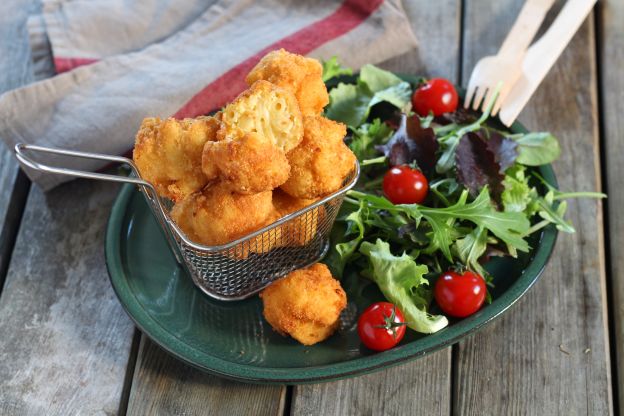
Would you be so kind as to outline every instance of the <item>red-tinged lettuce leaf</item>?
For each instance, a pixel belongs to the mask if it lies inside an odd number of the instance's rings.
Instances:
[[[471,124],[479,119],[480,113],[470,109],[466,109],[460,106],[456,111],[448,113],[443,114],[434,118],[434,122],[441,125],[447,125],[452,123],[464,125],[467,124]]]
[[[416,162],[425,175],[429,178],[435,167],[436,163],[436,154],[439,149],[439,144],[432,128],[422,128],[419,117],[414,115],[406,119],[406,128],[408,137],[413,140],[416,144],[417,151],[415,156]]]
[[[481,129],[476,134],[486,142],[488,150],[493,153],[496,161],[500,166],[500,172],[503,173],[514,163],[518,156],[517,147],[517,143],[513,140],[507,138],[495,131]]]
[[[461,139],[457,147],[455,156],[458,182],[464,185],[469,191],[471,195],[476,197],[485,186],[489,187],[491,197],[500,204],[500,197],[504,189],[503,181],[505,176],[501,171],[501,166],[496,160],[495,154],[488,148],[488,142],[475,133],[469,133]]]
[[[389,141],[384,145],[376,147],[388,158],[389,166],[396,166],[410,164],[415,162],[424,174],[429,178],[435,166],[436,160],[436,153],[439,147],[435,134],[432,128],[421,128],[419,116],[408,117],[402,113],[399,127]]]

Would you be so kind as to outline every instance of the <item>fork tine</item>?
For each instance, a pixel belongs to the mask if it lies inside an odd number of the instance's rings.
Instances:
[[[481,110],[484,112],[490,103],[491,99],[494,97],[495,89],[496,88],[488,88],[487,93],[486,93],[482,103]],[[498,97],[497,100],[498,102]]]
[[[472,104],[472,109],[474,110],[478,110],[482,101],[484,96],[488,90],[488,86],[479,86],[481,87],[477,87],[477,91],[475,97],[475,98]]]
[[[499,96],[494,105],[492,109],[491,114],[492,116],[496,116],[504,103],[510,92],[510,89],[505,87],[501,89]]]

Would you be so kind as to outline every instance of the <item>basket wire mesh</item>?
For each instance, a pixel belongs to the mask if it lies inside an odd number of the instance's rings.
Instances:
[[[330,232],[347,191],[355,185],[359,175],[359,166],[356,161],[354,168],[339,190],[304,208],[290,214],[269,225],[232,242],[218,246],[207,246],[191,241],[168,215],[173,204],[169,200],[159,197],[154,187],[148,182],[142,179],[133,161],[129,158],[21,144],[16,144],[15,149],[16,156],[21,163],[29,168],[45,172],[94,179],[136,184],[143,191],[149,206],[162,229],[177,260],[187,271],[195,285],[208,295],[218,300],[240,300],[254,295],[273,281],[296,269],[305,267],[321,259],[328,252]],[[24,151],[39,152],[65,156],[100,160],[125,164],[131,168],[133,176],[125,176],[90,172],[52,166],[36,162],[27,155]]]

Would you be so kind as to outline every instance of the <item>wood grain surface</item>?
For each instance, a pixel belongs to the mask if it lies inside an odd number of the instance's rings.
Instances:
[[[451,360],[451,349],[447,348],[428,357],[367,376],[319,385],[295,386],[292,393],[292,404],[291,413],[297,415],[301,414],[346,415],[375,414],[394,415],[403,414],[410,409],[418,409],[417,413],[425,415],[450,414]],[[452,80],[456,80],[458,68],[460,23],[460,1],[446,1],[433,2],[420,0],[403,2],[420,45],[418,51],[387,63],[383,67],[399,72],[447,77]]]
[[[285,388],[244,384],[209,375],[182,363],[168,354],[144,336],[141,341],[137,367],[130,395],[128,415],[222,415],[226,414],[237,415],[283,415],[285,400]]]
[[[117,186],[76,180],[44,195],[37,187],[30,189],[9,152],[0,144],[0,288],[6,266],[8,271],[0,300],[0,415],[130,414],[135,415],[256,414],[276,415],[413,414],[501,415],[606,414],[614,413],[607,322],[606,267],[601,203],[590,200],[571,201],[568,216],[578,230],[574,235],[560,234],[554,255],[541,279],[517,305],[484,330],[455,346],[421,359],[369,375],[331,383],[290,387],[249,385],[229,381],[200,372],[174,358],[143,336],[132,351],[134,328],[113,293],[105,269],[103,250],[105,226]],[[620,0],[603,0],[596,17],[589,18],[518,120],[532,130],[551,130],[561,141],[562,157],[554,166],[563,190],[601,190],[599,130],[601,120],[606,184],[608,193],[608,235],[615,338],[619,356],[624,353],[624,261],[620,251],[624,241],[624,220],[618,214],[624,200],[620,187],[624,173],[623,121],[618,111],[624,87],[624,3]],[[443,76],[464,84],[478,58],[496,52],[521,7],[524,0],[485,1],[481,0],[402,0],[420,43],[419,50],[391,60],[383,66],[399,72]],[[39,0],[3,0],[0,4],[0,93],[30,81],[32,76],[25,24],[26,16],[40,7]],[[624,359],[617,362],[620,381],[624,380]],[[624,403],[624,389],[619,382],[619,403]],[[22,219],[22,205],[29,193]],[[13,249],[14,233],[20,229]]]
[[[560,234],[554,254],[541,279],[521,301],[492,325],[459,345],[454,394],[454,413],[466,415],[612,414],[611,386],[608,349],[603,238],[602,209],[600,202],[585,199],[570,202],[568,216],[578,231],[574,234]],[[558,137],[562,146],[562,156],[554,165],[561,188],[565,190],[600,190],[600,184],[595,50],[593,18],[589,17],[536,93],[519,119],[530,129],[550,131]],[[523,2],[519,0],[508,0],[486,4],[477,0],[470,0],[465,3],[464,80],[468,75],[477,59],[496,50]]]
[[[110,184],[85,181],[75,181],[44,194],[36,186],[31,190],[0,303],[0,393],[0,415],[15,415],[115,414],[118,410],[134,327],[118,302],[108,279],[103,253],[105,226],[118,187]]]
[[[0,13],[0,93],[16,88],[31,81],[33,76],[28,39],[25,23],[29,12],[36,10],[39,6],[39,0],[5,0],[2,4],[2,13]],[[0,293],[5,276],[27,193],[29,182],[19,171],[17,162],[13,156],[11,149],[7,149],[0,139]]]
[[[621,212],[624,205],[624,193],[621,186],[624,181],[624,119],[621,113],[624,88],[624,2],[620,0],[606,0],[599,3],[598,26],[599,26],[598,43],[600,47],[600,68],[602,105],[601,110],[603,133],[604,156],[603,167],[606,174],[606,191],[608,195],[608,225],[607,232],[610,251],[610,270],[608,270],[612,291],[611,302],[614,333],[615,337],[611,340],[617,354],[617,391],[620,413],[624,412],[624,271],[624,259],[622,247],[624,247],[624,217]]]

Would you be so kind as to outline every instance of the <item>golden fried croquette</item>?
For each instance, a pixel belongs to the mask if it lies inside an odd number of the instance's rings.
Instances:
[[[231,242],[263,227],[271,221],[274,210],[272,202],[272,192],[268,191],[250,195],[239,194],[232,191],[223,183],[218,182],[209,185],[200,192],[192,194],[176,204],[170,213],[172,218],[180,229],[193,241],[206,245],[221,245]]]
[[[340,189],[345,179],[354,167],[356,157],[343,141],[346,134],[346,126],[320,116],[304,117],[304,137],[300,145],[291,151],[287,155],[291,168],[291,174],[288,180],[280,188],[293,197],[309,199],[327,195]]]
[[[321,205],[290,221],[279,227],[281,231],[281,236],[285,245],[302,246],[308,244],[315,236],[317,232],[319,220],[323,218],[324,214],[324,207]],[[279,218],[283,217],[306,207],[317,201],[317,199],[302,199],[291,196],[279,189],[273,191],[273,202]]]
[[[329,98],[326,87],[322,79],[322,66],[317,60],[288,52],[282,49],[267,53],[246,77],[246,82],[250,85],[259,80],[265,80],[290,91],[294,94],[299,103],[300,108],[303,115],[320,115],[323,109],[329,102]]]
[[[227,140],[238,140],[247,133],[256,133],[262,138],[270,142],[285,152],[289,151],[297,146],[301,142],[303,135],[302,117],[297,101],[292,93],[269,82],[261,80],[256,82],[248,89],[243,92],[231,103],[224,108],[221,118],[222,126],[218,134],[220,139]]]
[[[260,293],[264,308],[263,314],[268,323],[278,332],[283,335],[289,335],[304,345],[311,345],[324,340],[330,336],[339,326],[339,315],[346,306],[347,301],[346,294],[337,280],[333,278],[327,266],[319,262],[306,268],[297,270],[274,282]]]
[[[201,156],[204,145],[207,141],[215,140],[219,122],[212,117],[199,117],[195,119],[178,120],[171,118],[163,120],[159,118],[148,118],[144,119],[136,136],[133,158],[142,178],[153,184],[160,195],[178,202],[188,195],[201,189],[206,185],[207,179],[201,169]]]
[[[288,179],[290,172],[290,167],[285,153],[271,142],[263,140],[257,133],[249,133],[238,140],[225,140],[206,143],[203,150],[202,161],[202,168],[209,180],[219,178],[232,190],[240,193],[249,194],[273,190],[282,184]]]

